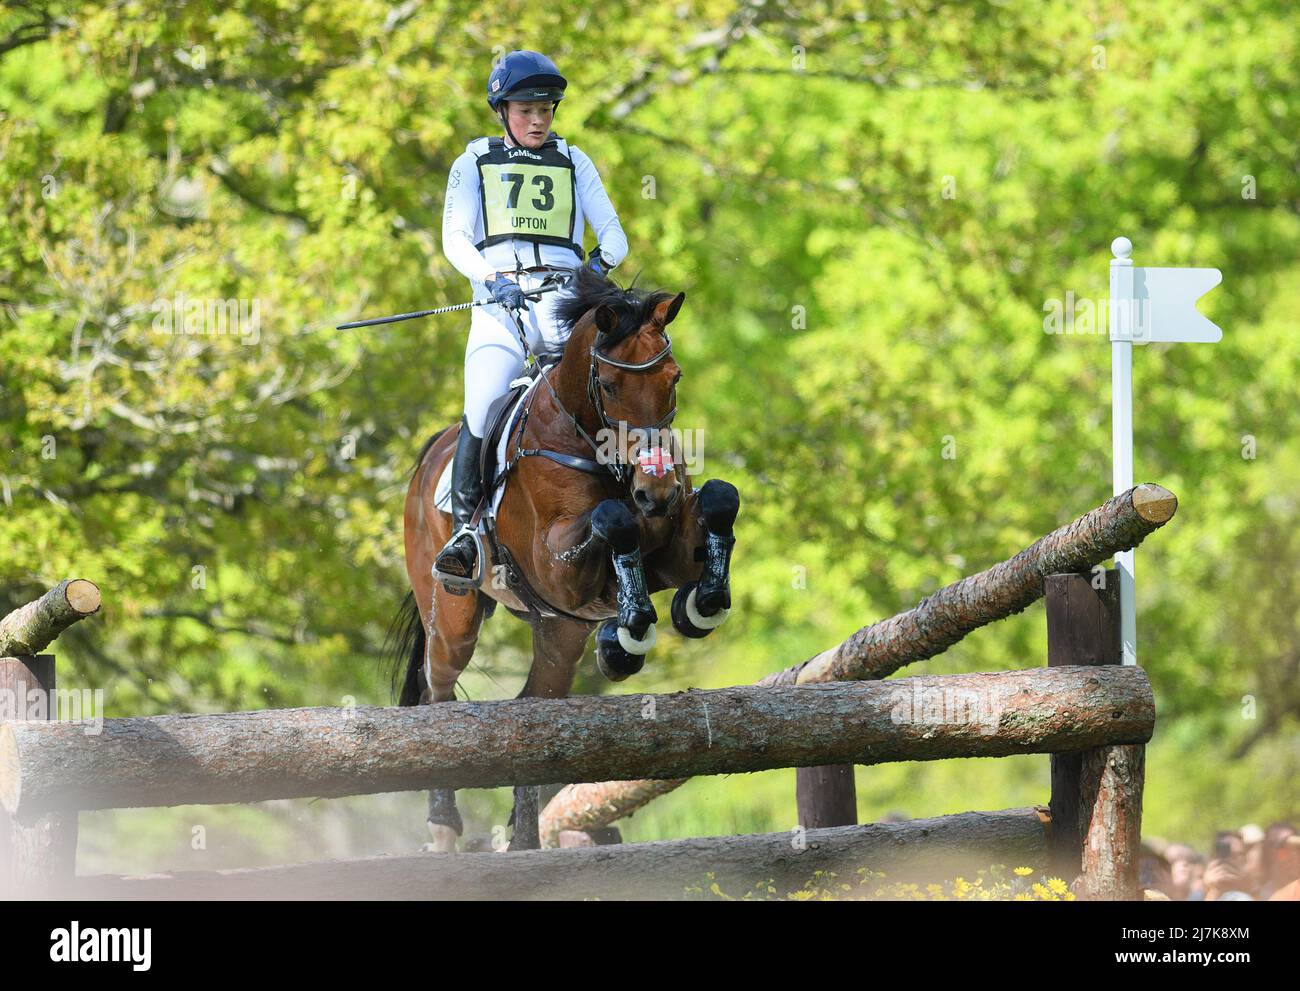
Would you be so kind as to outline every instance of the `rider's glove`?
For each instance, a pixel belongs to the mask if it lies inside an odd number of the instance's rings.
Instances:
[[[525,305],[525,298],[522,290],[517,283],[503,276],[496,279],[490,279],[485,282],[485,287],[490,291],[495,302],[503,307],[515,309],[523,309]]]
[[[590,255],[587,262],[587,266],[601,276],[606,276],[611,269],[611,267],[605,264],[599,250],[598,246]]]

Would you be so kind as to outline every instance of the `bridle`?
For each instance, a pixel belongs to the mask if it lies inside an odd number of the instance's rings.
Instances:
[[[643,362],[628,362],[613,358],[593,343],[588,374],[587,393],[604,430],[620,433],[620,428],[626,429],[628,435],[638,430],[647,438],[671,424],[678,412],[675,403],[664,417],[649,426],[633,427],[622,420],[612,419],[606,412],[601,394],[598,365],[603,363],[625,371],[639,372],[649,370],[671,355],[672,341],[664,329],[665,347]],[[566,466],[591,473],[610,472],[621,486],[630,487],[635,468],[619,459],[612,461],[598,459],[601,447],[582,426],[577,417],[564,406],[550,381],[548,367],[543,367],[539,373],[559,410],[570,419],[574,426],[576,435],[581,437],[598,457],[594,460],[535,449],[522,449],[516,440],[517,451],[509,467],[513,467],[520,457],[533,454],[546,456]],[[532,356],[522,324],[516,311],[508,310],[517,327],[526,355]],[[524,424],[531,407],[531,399],[520,423],[518,437],[522,440]]]
[[[612,420],[605,411],[597,368],[599,362],[624,370],[638,372],[648,370],[670,355],[672,346],[671,337],[663,330],[666,343],[664,348],[652,357],[642,362],[627,362],[615,359],[602,351],[593,343],[588,378],[588,396],[604,428],[617,432],[625,426],[628,435],[638,431],[648,439],[672,423],[677,413],[675,403],[664,417],[652,424],[645,426],[633,427],[620,420]],[[611,467],[621,484],[630,485],[633,467],[620,461]],[[574,422],[579,432],[586,436],[575,416]],[[589,436],[587,442],[595,447]]]

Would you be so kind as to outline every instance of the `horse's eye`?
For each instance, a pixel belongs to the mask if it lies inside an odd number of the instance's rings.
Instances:
[[[602,380],[600,384],[603,392],[609,396],[613,396],[615,392],[615,385],[611,382]]]

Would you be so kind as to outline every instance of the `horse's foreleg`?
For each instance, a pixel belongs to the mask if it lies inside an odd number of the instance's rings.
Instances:
[[[612,680],[620,681],[639,671],[644,663],[644,657],[655,644],[657,613],[651,599],[640,546],[641,530],[636,518],[623,502],[607,498],[592,511],[592,530],[608,548],[615,575],[618,617],[602,623],[597,634],[597,661],[602,673]]]
[[[597,657],[602,671],[613,680],[621,680],[641,668],[644,654],[654,645],[657,614],[650,597],[640,548],[641,529],[631,509],[621,500],[605,499],[587,515],[559,518],[548,527],[541,543],[547,560],[538,559],[538,572],[551,572],[556,605],[572,610],[588,599],[590,590],[604,585],[607,567],[613,567],[619,616],[602,625],[597,636]]]
[[[656,588],[678,587],[671,610],[674,627],[685,636],[696,638],[705,636],[724,622],[730,611],[730,560],[735,543],[734,526],[740,503],[738,490],[730,483],[713,478],[690,493],[678,519],[678,529],[669,545],[654,555],[651,576]]]
[[[699,502],[705,534],[705,556],[704,567],[696,591],[695,602],[700,615],[711,618],[721,610],[729,610],[731,603],[729,581],[730,561],[735,542],[734,525],[740,503],[738,490],[730,483],[713,478],[700,489]]]

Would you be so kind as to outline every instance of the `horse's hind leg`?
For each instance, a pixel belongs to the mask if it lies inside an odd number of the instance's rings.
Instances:
[[[518,697],[557,698],[566,697],[571,689],[575,673],[594,624],[561,618],[540,618],[533,626],[533,661],[528,678]],[[513,810],[508,824],[514,827],[509,850],[539,849],[539,785],[515,786]]]
[[[453,699],[455,684],[473,655],[485,609],[485,597],[477,591],[462,595],[451,595],[443,585],[430,581],[433,606],[426,619],[426,646],[421,704],[433,704]],[[427,819],[434,852],[455,852],[457,838],[465,829],[456,805],[454,788],[430,789]]]

